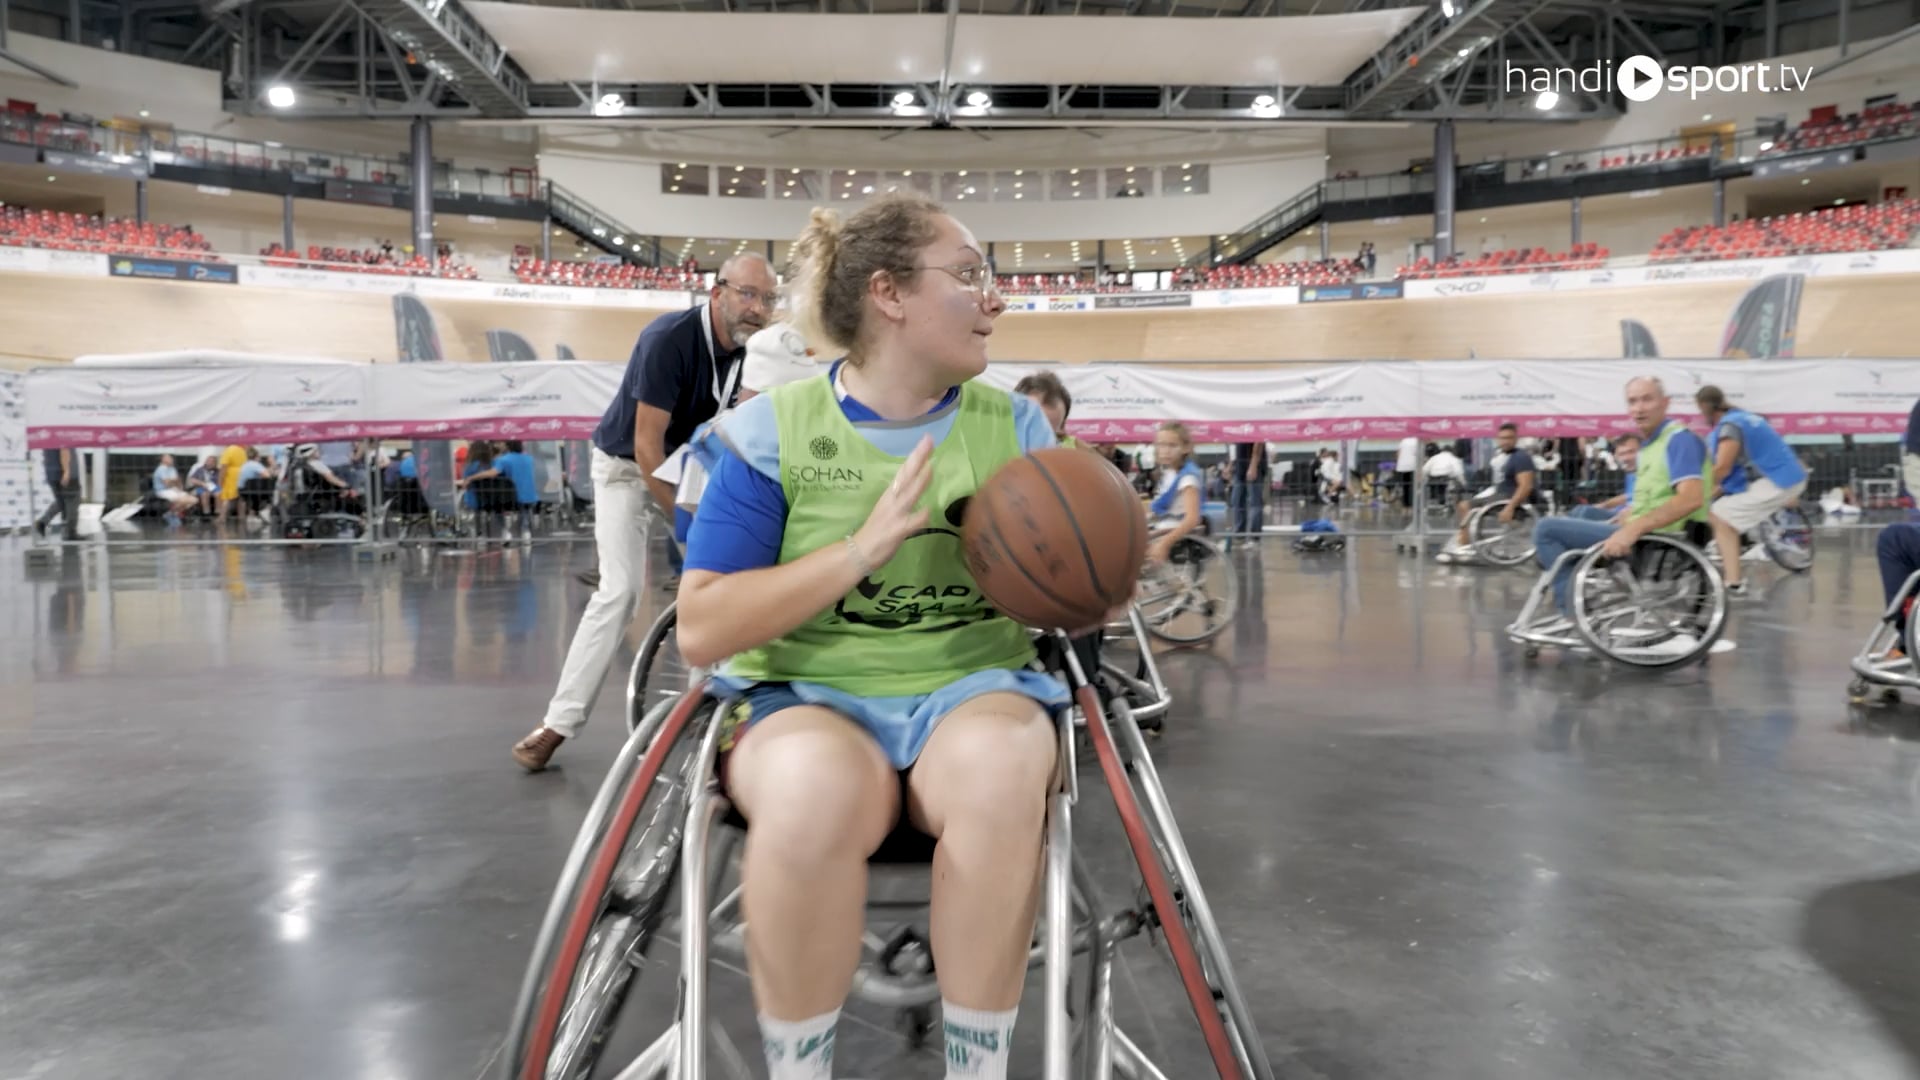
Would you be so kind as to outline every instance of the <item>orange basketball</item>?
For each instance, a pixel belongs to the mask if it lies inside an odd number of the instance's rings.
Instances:
[[[1102,624],[1110,612],[1131,599],[1148,546],[1144,508],[1121,472],[1103,456],[1085,449],[1048,448],[1007,462],[983,483],[967,505],[961,530],[968,567],[984,595],[996,609],[1018,622],[1039,629],[1086,630]]]

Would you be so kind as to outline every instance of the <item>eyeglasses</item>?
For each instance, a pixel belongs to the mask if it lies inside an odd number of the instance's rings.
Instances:
[[[778,291],[764,292],[755,288],[735,285],[723,279],[716,279],[715,286],[733,289],[749,306],[761,306],[770,311],[777,309],[784,298]]]
[[[975,295],[985,301],[988,291],[998,292],[998,288],[993,270],[993,258],[977,263],[958,263],[941,267],[905,267],[911,271],[922,271],[922,269],[936,269],[953,276],[951,278],[972,289]]]

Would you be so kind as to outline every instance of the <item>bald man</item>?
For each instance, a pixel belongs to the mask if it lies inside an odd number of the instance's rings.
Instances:
[[[599,579],[572,640],[558,685],[541,725],[514,746],[513,757],[532,772],[545,768],[554,750],[583,726],[603,684],[642,587],[644,515],[657,510],[672,522],[676,492],[653,473],[701,425],[734,403],[747,339],[770,322],[779,298],[772,266],[759,255],[738,255],[722,265],[705,304],[655,320],[641,333],[617,394],[600,421],[593,438],[592,466]],[[668,544],[677,577],[679,550]]]

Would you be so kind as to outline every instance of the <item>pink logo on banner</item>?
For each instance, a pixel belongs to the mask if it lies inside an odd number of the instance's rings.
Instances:
[[[1338,421],[1331,425],[1331,432],[1336,435],[1355,435],[1364,431],[1367,425],[1365,421],[1359,420]]]
[[[1225,436],[1251,436],[1255,433],[1256,427],[1253,423],[1235,423],[1221,425],[1219,429],[1221,434]]]
[[[532,421],[529,425],[529,431],[537,433],[549,433],[561,431],[566,427],[567,421],[557,419]]]
[[[1897,425],[1890,419],[1884,416],[1875,416],[1872,421],[1872,430],[1877,431],[1887,431],[1900,430],[1899,424]]]

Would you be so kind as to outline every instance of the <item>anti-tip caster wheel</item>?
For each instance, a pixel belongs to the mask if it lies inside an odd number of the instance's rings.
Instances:
[[[910,1048],[917,1051],[925,1047],[933,1031],[935,1023],[931,1006],[922,1005],[902,1009],[897,1013],[896,1022],[900,1031]]]

